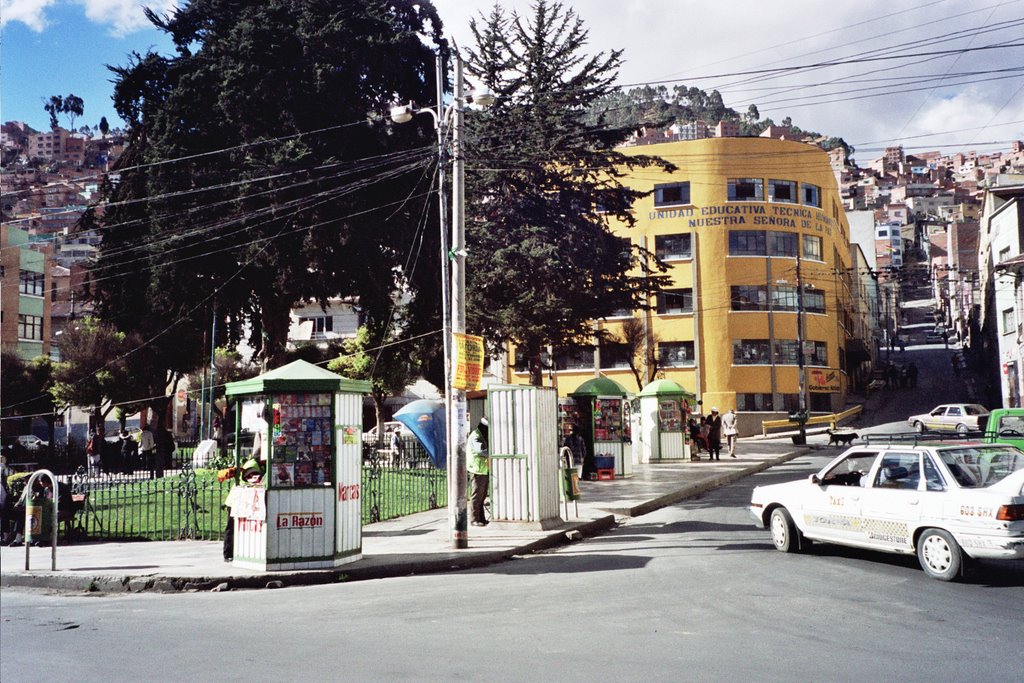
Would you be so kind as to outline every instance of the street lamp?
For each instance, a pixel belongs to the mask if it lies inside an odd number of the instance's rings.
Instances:
[[[488,90],[476,91],[467,96],[463,91],[462,61],[456,52],[454,56],[455,75],[453,99],[447,110],[443,108],[443,68],[441,56],[436,57],[438,111],[431,108],[416,108],[412,103],[391,107],[390,119],[397,124],[407,123],[417,114],[426,113],[432,116],[437,134],[439,161],[439,210],[441,230],[442,313],[445,378],[447,453],[449,484],[449,513],[453,547],[459,549],[468,548],[467,479],[466,443],[468,432],[468,420],[465,391],[453,387],[454,335],[465,333],[465,226],[464,167],[461,149],[462,115],[467,103],[485,108],[494,102],[494,95]],[[444,194],[444,167],[448,157],[445,144],[449,127],[451,131],[452,191],[452,243],[448,249],[446,204]],[[450,324],[449,319],[449,288],[450,292]]]

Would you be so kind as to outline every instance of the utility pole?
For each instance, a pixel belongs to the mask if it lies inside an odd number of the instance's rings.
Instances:
[[[461,146],[464,104],[462,61],[456,51],[454,55],[455,76],[452,121],[453,181],[452,204],[452,235],[451,270],[452,282],[451,307],[451,353],[454,360],[455,335],[466,332],[465,269],[466,252],[465,235],[464,163]],[[450,494],[454,494],[454,507],[450,506],[452,533],[452,544],[455,549],[468,548],[467,487],[467,466],[466,449],[468,416],[466,392],[453,386],[454,366],[447,377],[451,396],[452,411],[449,415],[449,442],[452,446],[450,472],[451,477]]]
[[[806,444],[806,421],[807,415],[805,369],[804,336],[804,320],[803,287],[801,275],[801,254],[798,246],[796,260],[797,308],[798,380],[799,393],[798,399],[799,444]]]

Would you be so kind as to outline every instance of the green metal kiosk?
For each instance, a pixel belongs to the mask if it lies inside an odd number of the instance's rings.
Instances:
[[[329,568],[361,559],[362,396],[370,391],[369,382],[349,380],[301,359],[259,376],[226,385],[227,400],[235,402],[235,461],[239,471],[243,462],[254,456],[261,462],[264,474],[262,483],[255,486],[239,483],[229,495],[234,526],[234,566],[258,570],[279,570]]]
[[[630,443],[629,409],[626,390],[615,381],[605,377],[596,377],[585,382],[569,395],[576,403],[579,425],[584,436],[592,447],[597,469],[601,471],[614,468],[614,477],[631,477],[633,472],[632,453]]]
[[[636,423],[640,432],[634,440],[634,446],[638,449],[641,463],[688,460],[691,456],[687,421],[690,411],[696,407],[696,396],[672,380],[660,379],[649,383],[638,394],[640,408]]]

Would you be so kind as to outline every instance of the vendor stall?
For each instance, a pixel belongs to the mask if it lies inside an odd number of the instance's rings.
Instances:
[[[227,384],[227,399],[236,403],[235,466],[253,457],[260,462],[264,475],[261,483],[232,494],[234,526],[234,566],[260,570],[281,570],[334,567],[361,558],[361,448],[362,396],[369,391],[369,382],[349,380],[300,359],[254,378]]]
[[[696,396],[675,382],[663,379],[653,381],[643,388],[638,395],[640,408],[640,413],[638,421],[640,432],[636,445],[640,450],[640,462],[649,462],[689,460],[691,447],[687,427],[687,419],[695,404]]]
[[[576,403],[580,428],[592,449],[598,477],[605,477],[608,471],[613,469],[615,477],[632,477],[633,465],[630,445],[629,412],[625,389],[613,380],[603,377],[598,377],[583,383],[575,392],[569,395]],[[591,473],[584,471],[585,476]]]

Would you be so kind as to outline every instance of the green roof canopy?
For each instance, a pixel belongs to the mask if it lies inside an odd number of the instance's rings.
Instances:
[[[591,397],[602,396],[620,396],[625,397],[628,393],[623,387],[613,380],[605,377],[596,377],[585,382],[578,387],[576,391],[569,394],[571,396],[587,396]]]
[[[350,380],[303,360],[297,360],[286,365],[267,372],[256,377],[226,384],[226,396],[236,396],[288,392],[338,392],[366,394],[370,392],[370,382],[361,380]]]
[[[638,396],[644,397],[649,396],[682,396],[685,398],[695,398],[695,394],[687,390],[677,383],[671,380],[664,379],[660,379],[651,382],[647,385],[639,392]]]

